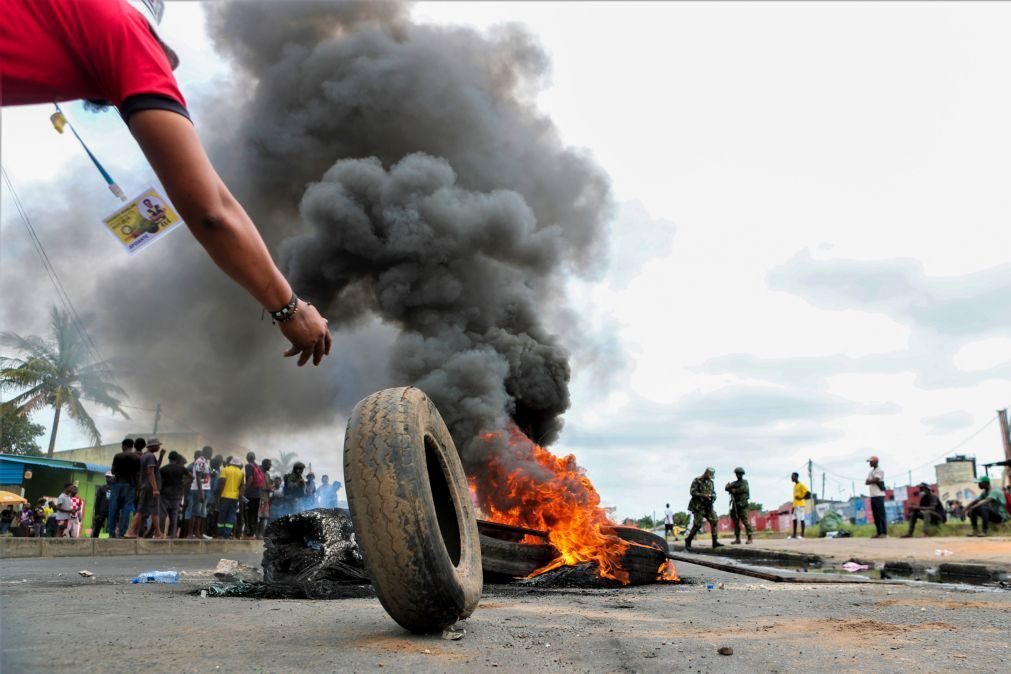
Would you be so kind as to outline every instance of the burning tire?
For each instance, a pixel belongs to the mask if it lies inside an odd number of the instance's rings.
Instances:
[[[624,526],[613,526],[610,531],[627,542],[632,542],[651,547],[658,547],[665,553],[670,553],[669,543],[662,537],[649,531],[634,527]]]
[[[476,521],[464,472],[450,434],[433,403],[419,389],[409,387],[383,390],[357,403],[348,422],[344,450],[345,485],[355,532],[367,571],[383,607],[396,622],[408,630],[419,633],[438,631],[471,614],[476,607],[482,590],[481,554]]]
[[[521,578],[546,565],[558,556],[558,552],[553,546],[545,544],[524,544],[499,539],[481,534],[480,539],[482,568],[486,574],[511,578]]]

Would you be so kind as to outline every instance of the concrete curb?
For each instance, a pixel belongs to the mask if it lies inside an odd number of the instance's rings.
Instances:
[[[709,541],[700,541],[693,545],[692,554],[701,554],[715,556],[737,558],[756,561],[769,560],[806,566],[821,566],[824,561],[821,556],[812,554],[775,550],[759,547],[747,547],[735,545],[731,545],[724,543],[723,547],[714,550],[709,545]],[[671,550],[684,551],[683,544],[671,544]]]
[[[138,555],[254,553],[263,553],[263,541],[226,540],[128,539],[92,539],[18,538],[0,538],[0,559]]]

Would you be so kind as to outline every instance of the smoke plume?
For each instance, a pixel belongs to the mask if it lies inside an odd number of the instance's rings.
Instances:
[[[309,230],[280,243],[282,267],[298,291],[315,302],[338,330],[375,316],[398,330],[388,356],[392,381],[417,385],[433,398],[446,420],[470,469],[479,464],[487,443],[475,441],[481,431],[504,430],[511,419],[537,442],[556,440],[569,399],[569,357],[544,326],[544,314],[561,301],[560,283],[566,271],[592,271],[599,262],[599,242],[611,203],[607,178],[590,160],[562,144],[552,123],[535,109],[532,100],[547,74],[548,59],[527,32],[513,25],[484,36],[472,30],[411,24],[404,6],[386,3],[289,5],[240,3],[211,8],[210,25],[216,44],[247,75],[252,92],[238,129],[240,158],[234,180],[255,214],[265,214],[273,237],[283,234],[294,219],[278,205],[300,202],[298,221]]]

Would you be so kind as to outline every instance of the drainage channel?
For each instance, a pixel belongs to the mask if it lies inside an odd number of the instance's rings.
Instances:
[[[934,566],[921,565],[904,562],[888,562],[884,563],[854,562],[863,568],[852,571],[843,568],[843,564],[822,562],[818,563],[806,563],[778,558],[765,558],[757,557],[748,559],[744,568],[756,569],[765,567],[771,571],[777,569],[802,574],[817,574],[841,579],[898,580],[977,586],[998,589],[1011,589],[1011,579],[1007,573],[981,565],[944,563]],[[686,557],[683,561],[694,562],[697,555],[690,559]]]

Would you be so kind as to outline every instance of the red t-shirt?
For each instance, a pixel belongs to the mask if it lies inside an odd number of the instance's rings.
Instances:
[[[81,99],[108,100],[118,108],[125,119],[138,110],[155,108],[171,110],[188,117],[184,100],[175,79],[167,56],[142,15],[123,0],[2,0],[0,27],[0,105],[17,105]]]

